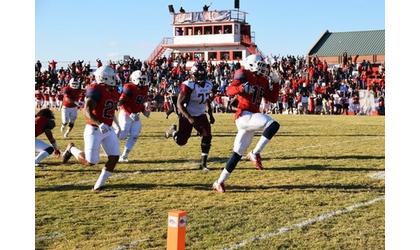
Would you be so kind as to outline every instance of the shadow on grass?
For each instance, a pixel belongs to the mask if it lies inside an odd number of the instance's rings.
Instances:
[[[337,167],[333,166],[317,165],[307,165],[305,166],[299,166],[279,167],[267,167],[263,170],[266,171],[305,171],[309,170],[322,171],[356,171],[354,172],[361,171],[383,171],[386,169],[380,168],[376,168],[356,167]],[[250,169],[255,170],[255,168],[243,168],[246,169]]]
[[[302,159],[316,159],[335,160],[351,159],[362,160],[366,160],[385,159],[385,156],[364,155],[346,155],[326,156],[318,155],[316,156],[291,156],[271,157],[266,157],[268,158],[263,157],[263,160],[277,160]]]
[[[304,134],[284,133],[285,132],[281,133],[275,136],[286,137],[382,137],[386,135],[382,134]]]
[[[273,190],[288,191],[292,190],[303,191],[321,191],[319,190],[330,191],[357,192],[371,191],[384,192],[385,188],[383,187],[373,186],[366,184],[349,184],[331,183],[329,184],[308,184],[286,185],[244,185],[246,186],[238,185],[226,186],[228,192],[257,192],[267,190]],[[187,189],[207,191],[211,191],[211,184],[193,183],[156,184],[150,183],[124,183],[120,184],[109,184],[104,187],[104,192],[108,191],[123,190],[121,191],[138,190],[169,189]],[[93,186],[93,182],[92,185],[79,185],[73,184],[57,186],[48,186],[36,188],[36,192],[72,191],[84,191],[91,190]]]

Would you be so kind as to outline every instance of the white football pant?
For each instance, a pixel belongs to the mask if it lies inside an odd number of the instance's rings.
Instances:
[[[251,142],[254,135],[256,131],[262,131],[268,127],[274,120],[269,116],[265,114],[259,113],[254,113],[247,111],[243,111],[240,117],[235,121],[238,131],[238,132],[235,138],[233,151],[240,155],[244,155],[244,154]]]
[[[77,107],[71,107],[73,108],[67,107],[62,107],[61,112],[62,123],[65,124],[74,123],[77,117],[77,111],[78,111]]]
[[[105,152],[109,156],[119,156],[120,153],[119,148],[119,141],[117,136],[114,131],[115,130],[110,129],[106,134],[102,134],[98,128],[91,125],[87,124],[84,131],[84,147],[85,157],[88,162],[94,164],[98,164],[100,157],[100,147],[101,145]]]
[[[119,136],[119,139],[122,140],[127,139],[125,146],[125,148],[131,151],[131,150],[134,146],[141,132],[142,126],[140,118],[140,116],[138,121],[134,121],[130,118],[128,112],[127,114],[124,110],[120,110],[118,117],[118,121],[121,129]]]

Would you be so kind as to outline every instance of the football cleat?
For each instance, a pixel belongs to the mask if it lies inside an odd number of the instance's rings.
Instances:
[[[259,153],[255,154],[251,152],[247,155],[247,157],[248,159],[254,163],[257,170],[263,170],[263,167],[260,154]]]
[[[96,193],[100,193],[100,192],[104,191],[104,187],[102,186],[95,189],[93,186],[92,191]]]
[[[172,125],[171,126],[165,133],[165,136],[167,139],[173,137],[173,133],[176,132],[177,128],[178,127],[174,124]]]
[[[217,181],[213,183],[212,188],[216,191],[220,193],[224,193],[225,191],[224,183],[219,184],[218,182],[217,184]]]
[[[129,162],[128,157],[126,156],[122,156],[119,158],[119,162]]]
[[[70,159],[72,155],[70,151],[71,147],[75,146],[74,145],[74,143],[69,143],[67,147],[63,153],[62,156],[62,163],[67,163],[69,159]]]
[[[70,131],[66,131],[64,134],[64,138],[68,138],[69,132]]]
[[[37,163],[39,164],[35,164],[35,167],[42,169],[44,169],[44,165]]]
[[[207,167],[207,165],[206,164],[200,163],[199,168],[200,169],[204,172],[207,172],[211,170]]]
[[[60,131],[62,134],[65,128],[65,125],[63,125],[60,127]]]

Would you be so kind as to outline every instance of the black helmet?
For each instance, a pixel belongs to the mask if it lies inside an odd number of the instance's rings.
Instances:
[[[204,82],[207,76],[206,68],[201,64],[197,64],[191,68],[191,71],[194,76],[196,81],[200,83]]]

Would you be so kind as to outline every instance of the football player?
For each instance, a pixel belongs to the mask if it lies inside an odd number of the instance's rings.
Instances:
[[[150,117],[150,111],[145,111],[145,103],[148,97],[148,92],[147,77],[139,70],[135,70],[130,76],[130,82],[125,84],[124,85],[119,101],[119,105],[121,109],[119,113],[118,120],[122,131],[116,131],[120,140],[124,140],[127,139],[123,152],[119,160],[121,162],[128,162],[128,155],[134,146],[141,132],[142,126],[140,117],[140,113],[147,117]]]
[[[68,138],[68,136],[70,132],[73,128],[77,117],[78,105],[77,101],[79,97],[80,93],[79,86],[80,85],[77,79],[72,78],[69,83],[69,85],[63,88],[63,95],[64,93],[63,102],[63,106],[61,110],[61,115],[62,121],[61,132],[62,134],[64,130],[67,125],[69,126],[64,134],[64,138]]]
[[[107,180],[114,170],[119,158],[119,143],[117,135],[111,127],[114,120],[118,128],[118,122],[115,116],[119,95],[116,89],[116,72],[109,66],[102,66],[95,71],[96,84],[92,84],[87,88],[86,95],[86,103],[85,110],[86,124],[84,132],[84,152],[79,149],[72,143],[69,144],[63,154],[63,163],[65,163],[70,159],[72,155],[80,162],[86,165],[94,165],[98,163],[100,158],[100,147],[102,147],[109,158],[93,188],[94,191],[101,190]]]
[[[235,121],[238,131],[234,142],[233,153],[222,171],[218,180],[213,183],[213,189],[221,193],[225,192],[224,182],[226,181],[249,146],[256,131],[262,131],[263,133],[254,149],[248,154],[248,158],[253,162],[258,170],[262,170],[263,168],[260,154],[269,141],[279,130],[280,124],[269,116],[260,112],[259,108],[263,97],[270,102],[276,102],[279,92],[279,75],[274,70],[268,77],[269,68],[260,55],[249,55],[245,61],[245,69],[240,69],[235,72],[233,82],[227,87],[227,94],[230,96],[237,96],[238,104],[235,116]]]
[[[36,107],[37,109],[41,109],[43,105],[43,95],[42,88],[40,87],[36,89],[35,92]]]
[[[176,125],[172,125],[166,132],[166,138],[172,137],[178,145],[182,146],[186,144],[191,135],[192,129],[194,127],[201,137],[201,159],[200,168],[204,171],[208,171],[207,164],[207,160],[211,145],[212,136],[211,133],[211,126],[215,121],[212,111],[211,104],[211,99],[213,88],[213,84],[206,80],[207,76],[205,66],[198,64],[192,67],[192,80],[185,81],[181,84],[180,91],[177,102],[177,107],[180,114],[179,119],[179,126],[178,131]],[[209,115],[210,121],[208,119],[206,113],[206,109]]]
[[[45,133],[51,145],[46,143],[39,139],[35,138],[35,144],[35,149],[38,153],[35,159],[35,165],[38,166],[41,161],[50,155],[54,153],[55,155],[60,156],[60,151],[56,143],[56,141],[52,133],[52,130],[55,126],[54,115],[52,111],[48,109],[41,109],[35,116],[35,137],[37,137],[42,134]]]

